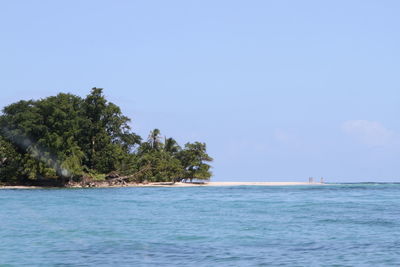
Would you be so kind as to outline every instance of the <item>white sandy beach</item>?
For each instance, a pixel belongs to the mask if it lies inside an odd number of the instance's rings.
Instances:
[[[204,186],[288,186],[309,185],[321,185],[323,184],[319,183],[297,182],[209,182],[205,183],[177,183],[173,184],[165,183],[158,183],[144,184],[139,186],[161,186],[172,187],[170,186],[177,187],[183,187]]]

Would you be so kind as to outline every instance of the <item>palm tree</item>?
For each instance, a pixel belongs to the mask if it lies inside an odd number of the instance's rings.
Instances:
[[[181,148],[178,144],[176,140],[172,138],[165,138],[164,146],[164,150],[169,153],[173,155],[174,155],[180,151],[181,149]]]
[[[160,150],[161,148],[162,143],[161,142],[160,130],[159,129],[155,129],[151,131],[148,138],[148,141],[147,141],[150,145],[151,149],[156,150]]]

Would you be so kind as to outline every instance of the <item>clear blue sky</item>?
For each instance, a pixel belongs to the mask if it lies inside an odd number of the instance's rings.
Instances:
[[[305,181],[310,176],[318,177],[323,176],[329,181],[400,181],[400,75],[400,1],[304,1],[205,1],[79,1],[10,1],[0,2],[0,75],[1,87],[0,107],[21,99],[40,98],[62,92],[70,92],[84,97],[92,87],[102,87],[110,100],[122,107],[124,113],[131,117],[134,130],[145,137],[152,128],[160,128],[163,134],[174,137],[182,143],[194,140],[207,142],[209,151],[214,158],[214,180],[273,181]]]

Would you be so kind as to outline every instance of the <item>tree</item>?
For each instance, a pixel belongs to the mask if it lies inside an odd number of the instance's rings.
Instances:
[[[212,174],[210,170],[211,166],[205,162],[212,162],[213,160],[206,152],[206,143],[194,142],[196,143],[187,143],[184,148],[177,156],[181,163],[184,169],[184,179],[190,179],[191,181],[194,179],[205,180],[209,180]]]
[[[139,169],[150,167],[146,172],[144,172],[139,176],[141,181],[164,182],[172,181],[173,182],[177,181],[183,174],[183,168],[181,162],[176,158],[176,154],[180,149],[180,148],[176,141],[172,138],[165,138],[165,143],[162,142],[161,133],[159,129],[153,129],[150,133],[146,142],[142,143],[138,150],[138,157],[139,155],[138,163]]]
[[[10,143],[5,140],[0,136],[0,182],[4,182],[8,181],[10,182],[14,182],[14,183],[18,181],[18,177],[19,167],[18,162],[20,161],[20,157],[11,143]]]
[[[81,140],[80,145],[87,153],[85,164],[91,168],[99,171],[105,173],[109,172],[115,169],[118,161],[129,153],[134,146],[140,143],[141,138],[137,135],[132,133],[129,125],[130,119],[123,115],[119,107],[114,104],[107,101],[102,93],[104,89],[98,88],[93,88],[91,92],[86,98],[83,105],[84,115],[87,119],[87,123],[83,127],[84,134]]]
[[[161,136],[160,131],[159,129],[155,129],[151,131],[148,137],[148,141],[147,142],[149,143],[150,147],[153,151],[157,151],[161,149],[162,147]]]
[[[164,146],[164,150],[172,155],[176,155],[181,149],[181,148],[178,144],[176,140],[172,138],[165,138]]]
[[[151,151],[151,152],[144,154],[140,157],[138,162],[139,170],[142,169],[147,168],[147,171],[140,174],[138,177],[140,181],[157,182],[174,182],[181,178],[183,173],[183,169],[180,161],[164,151]]]

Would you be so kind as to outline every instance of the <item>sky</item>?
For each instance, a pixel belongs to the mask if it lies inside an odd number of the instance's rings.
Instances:
[[[400,88],[399,84],[400,62],[400,2],[387,0],[288,1],[284,0],[264,1],[187,1],[104,1],[100,0],[28,1],[0,1],[0,107],[24,99],[39,99],[64,91],[85,97],[93,86],[103,88],[107,98],[122,108],[123,113],[132,118],[132,129],[146,138],[150,129],[159,128],[163,135],[175,137],[181,144],[191,141],[206,141],[209,154],[214,158],[213,167],[213,181],[307,181],[309,177],[324,177],[327,182],[352,182],[373,181],[400,182]]]

